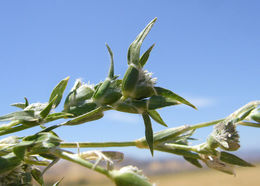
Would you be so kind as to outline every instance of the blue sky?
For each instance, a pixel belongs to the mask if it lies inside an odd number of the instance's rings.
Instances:
[[[144,43],[142,49],[147,49],[151,44],[156,43],[146,67],[150,71],[154,73],[153,77],[158,77],[158,85],[168,88],[190,100],[200,109],[197,111],[185,106],[179,106],[161,109],[160,113],[170,127],[213,120],[224,117],[248,102],[260,98],[259,74],[260,70],[260,21],[260,1],[221,0],[217,1],[152,1],[139,0],[125,1],[66,1],[57,0],[53,1],[0,1],[0,63],[1,67],[0,82],[2,89],[0,93],[0,115],[15,111],[9,104],[23,101],[24,95],[32,102],[46,102],[52,89],[59,81],[67,76],[71,77],[66,94],[77,78],[82,78],[84,82],[98,83],[106,77],[109,65],[109,56],[105,47],[105,43],[109,44],[114,53],[115,65],[115,72],[122,78],[127,67],[126,54],[129,45],[150,20],[157,16],[159,18]],[[61,137],[69,141],[94,141],[131,140],[144,136],[144,126],[140,116],[110,111],[101,120],[74,127],[66,127],[56,130]],[[242,149],[246,150],[255,147],[260,148],[257,141],[260,131],[252,128],[240,127]],[[150,157],[149,151],[130,149],[120,149],[132,155],[143,157]],[[208,128],[197,132],[195,136],[203,141],[212,128]],[[38,130],[38,127],[18,134],[27,135]],[[154,131],[162,130],[162,127],[154,123]],[[164,156],[160,152],[156,156]]]

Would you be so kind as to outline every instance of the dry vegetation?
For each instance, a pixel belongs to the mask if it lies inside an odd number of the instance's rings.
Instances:
[[[252,168],[238,168],[236,172],[238,176],[232,176],[211,170],[207,169],[208,170],[195,171],[172,175],[168,175],[156,176],[151,179],[158,184],[156,185],[159,186],[212,186],[259,186],[260,184],[260,175],[259,177],[260,169],[260,165],[256,166],[258,167]]]

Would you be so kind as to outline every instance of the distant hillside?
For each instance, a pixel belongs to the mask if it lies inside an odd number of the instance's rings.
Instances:
[[[45,175],[45,180],[49,183],[53,183],[58,180],[64,177],[61,186],[67,186],[71,185],[76,186],[76,185],[81,186],[90,185],[92,186],[95,182],[97,185],[105,183],[108,183],[107,186],[110,186],[110,182],[107,178],[102,175],[91,170],[85,168],[81,166],[65,161],[61,161],[51,168]],[[137,159],[130,158],[126,158],[125,160],[117,165],[118,168],[124,166],[129,165],[133,165],[138,167],[143,170],[145,175],[149,177],[157,177],[161,175],[177,174],[178,173],[199,171],[202,170],[197,168],[183,160],[179,159],[167,159],[151,161],[144,161]],[[251,162],[260,162],[260,152],[253,152],[251,153],[244,153],[238,154],[243,158]]]

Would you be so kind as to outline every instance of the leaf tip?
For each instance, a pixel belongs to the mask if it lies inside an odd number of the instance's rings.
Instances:
[[[68,76],[63,80],[68,81],[70,78],[70,76]]]

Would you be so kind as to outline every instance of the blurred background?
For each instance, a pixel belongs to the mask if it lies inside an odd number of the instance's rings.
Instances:
[[[32,102],[47,102],[52,89],[63,78],[70,76],[70,81],[65,94],[68,92],[77,78],[95,84],[105,79],[109,66],[109,56],[104,43],[108,43],[114,53],[115,71],[122,78],[127,67],[126,55],[128,47],[138,33],[155,17],[159,18],[142,46],[142,51],[146,50],[151,44],[156,43],[146,67],[158,80],[158,85],[172,90],[187,99],[198,107],[198,112],[186,106],[180,106],[165,108],[159,111],[169,127],[173,127],[185,124],[193,124],[223,118],[250,101],[259,100],[260,90],[259,82],[260,62],[260,21],[260,2],[256,0],[247,1],[233,0],[206,1],[200,0],[188,1],[166,0],[162,1],[146,0],[121,1],[117,0],[103,1],[66,1],[62,0],[36,1],[0,1],[0,83],[1,87],[0,100],[0,116],[17,110],[9,106],[13,102],[22,102],[25,96]],[[203,170],[198,172],[192,167],[171,154],[155,152],[153,159],[149,151],[132,148],[122,148],[118,149],[126,154],[126,164],[135,163],[160,186],[193,184],[206,185],[217,183],[223,185],[259,185],[260,180],[256,173],[260,171],[259,167],[250,169],[239,169],[236,178],[214,171]],[[55,131],[68,142],[73,141],[127,141],[139,138],[144,135],[144,125],[140,116],[110,111],[100,120],[74,127],[59,128]],[[56,172],[59,178],[64,177],[63,184],[76,185],[70,181],[74,177],[82,185],[95,185],[95,181],[105,185],[110,184],[107,180],[90,171],[85,172],[78,167],[63,162],[56,167],[46,177],[52,181],[52,176]],[[237,153],[243,158],[253,162],[260,162],[259,130],[247,127],[239,127],[241,139],[241,148]],[[194,144],[204,142],[213,127],[197,130],[194,136],[197,140]],[[34,128],[15,134],[21,136],[30,134],[40,129]],[[165,128],[154,123],[154,132]],[[69,165],[71,169],[63,169]],[[57,110],[63,110],[61,105]],[[108,150],[117,150],[115,147]],[[252,180],[257,181],[250,184]]]

